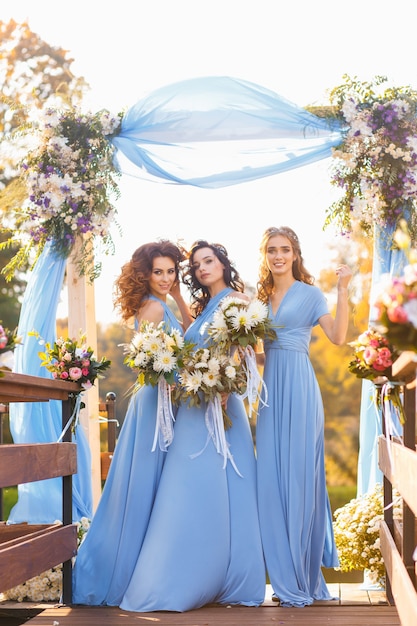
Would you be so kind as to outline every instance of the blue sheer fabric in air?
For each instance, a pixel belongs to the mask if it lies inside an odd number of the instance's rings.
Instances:
[[[203,77],[183,81],[158,89],[140,100],[128,110],[123,119],[121,132],[111,140],[116,149],[115,162],[120,171],[134,176],[162,182],[192,185],[205,188],[218,188],[254,180],[315,162],[330,156],[332,147],[340,143],[342,136],[342,128],[339,123],[327,121],[286,100],[272,91],[253,83],[229,77]]]

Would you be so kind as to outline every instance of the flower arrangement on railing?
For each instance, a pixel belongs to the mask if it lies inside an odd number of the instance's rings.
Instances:
[[[393,428],[392,413],[396,415],[402,425],[405,420],[403,405],[401,399],[401,383],[392,379],[392,365],[400,354],[383,333],[371,326],[354,341],[347,344],[353,347],[354,351],[353,357],[348,366],[348,370],[358,378],[371,380],[374,384],[374,401],[378,411],[384,409],[384,415],[386,422],[386,430],[391,432]]]
[[[158,403],[155,436],[152,449],[154,451],[158,441],[160,449],[165,451],[172,441],[173,437],[173,423],[174,419],[171,396],[171,385],[174,385],[179,368],[183,366],[183,360],[195,345],[185,341],[179,329],[168,329],[163,321],[157,325],[151,322],[143,321],[129,344],[122,344],[125,354],[124,363],[137,373],[137,379],[132,391],[137,391],[144,385],[158,386]]]
[[[72,414],[62,436],[71,425],[73,433],[78,423],[79,411],[86,407],[81,398],[83,392],[90,389],[97,379],[104,377],[102,373],[110,367],[111,361],[103,357],[99,361],[95,356],[94,351],[87,343],[85,333],[80,333],[79,338],[58,338],[52,345],[42,339],[37,331],[32,331],[27,334],[35,337],[39,340],[40,345],[44,345],[44,349],[38,352],[41,361],[41,365],[51,372],[53,378],[79,384],[80,390],[70,395],[72,402]]]
[[[59,602],[62,595],[62,563],[56,566],[31,579],[0,594],[0,601],[35,602]],[[77,528],[77,546],[79,547],[84,539],[90,527],[91,522],[88,518],[84,517],[78,522],[76,522]]]
[[[65,380],[79,383],[82,390],[87,390],[91,388],[97,378],[102,378],[102,372],[108,369],[112,362],[104,357],[99,362],[95,357],[93,349],[86,343],[86,335],[81,332],[79,338],[58,338],[53,344],[45,343],[45,349],[38,353],[41,360],[41,365],[51,372],[54,379]],[[33,331],[27,334],[39,337],[37,332]]]
[[[13,353],[16,347],[22,343],[22,339],[17,333],[17,328],[12,331],[7,328],[3,327],[0,322],[0,377],[3,376],[1,370],[4,369],[11,370],[13,365]]]
[[[325,225],[334,223],[344,235],[352,231],[352,221],[356,222],[367,235],[372,234],[375,224],[394,229],[399,220],[407,215],[413,240],[417,235],[417,93],[410,86],[381,89],[387,79],[378,75],[372,83],[360,82],[345,75],[345,83],[333,89],[330,93],[333,114],[345,127],[343,142],[333,150],[333,163],[332,184],[343,190],[343,196],[328,208]]]
[[[410,351],[417,352],[417,251],[411,247],[411,238],[408,231],[408,226],[405,221],[401,221],[394,237],[395,242],[399,249],[403,251],[409,263],[403,268],[402,276],[394,276],[388,275],[384,276],[380,291],[376,298],[374,305],[377,311],[377,322],[382,333],[400,351]]]
[[[354,348],[354,355],[348,366],[349,371],[354,374],[359,378],[368,379],[374,381],[383,377],[391,378],[391,367],[393,363],[398,357],[398,353],[394,347],[389,343],[388,339],[375,328],[370,327],[355,340],[347,344]]]
[[[339,570],[345,572],[356,570],[368,570],[368,576],[371,583],[384,585],[385,580],[385,568],[380,546],[379,526],[383,518],[384,506],[382,484],[376,484],[373,490],[354,499],[335,511],[333,525],[335,541],[340,563]],[[402,506],[397,492],[393,489],[393,514],[395,518],[402,518]]]
[[[276,328],[269,317],[267,305],[256,298],[247,303],[239,297],[226,296],[221,302],[219,307],[215,312],[207,333],[217,348],[227,354],[231,353],[235,348],[246,373],[246,390],[243,396],[248,398],[249,406],[249,416],[251,416],[252,407],[258,399],[266,404],[267,396],[267,391],[257,367],[254,349],[259,340],[273,341],[276,337]],[[261,398],[262,389],[265,397]]]
[[[60,111],[49,109],[43,111],[41,119],[33,123],[31,130],[39,139],[37,147],[32,150],[22,164],[21,180],[27,191],[27,199],[22,206],[15,207],[15,224],[2,228],[3,232],[14,232],[8,240],[0,244],[0,249],[19,243],[20,248],[3,270],[8,280],[29,259],[32,249],[36,250],[35,261],[48,241],[57,255],[66,259],[73,251],[75,242],[79,241],[81,245],[75,259],[80,275],[87,273],[92,281],[100,274],[100,264],[93,261],[92,254],[94,243],[99,240],[105,253],[113,252],[114,248],[109,229],[115,215],[115,209],[110,198],[119,196],[119,189],[115,178],[121,175],[112,163],[113,149],[109,139],[118,133],[121,124],[122,114],[113,116],[106,110],[93,114],[85,114],[75,109]]]

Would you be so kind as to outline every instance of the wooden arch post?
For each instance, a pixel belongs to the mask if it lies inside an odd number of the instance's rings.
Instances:
[[[80,331],[86,334],[88,344],[97,356],[97,339],[94,286],[85,275],[80,276],[78,270],[76,259],[82,245],[82,241],[75,243],[74,250],[67,263],[68,311],[68,332],[70,337],[79,337]],[[99,405],[99,396],[98,379],[92,388],[83,394],[83,401],[86,405],[80,414],[80,422],[88,441],[91,453],[92,465],[91,470],[93,505],[94,512],[101,496],[100,442]]]

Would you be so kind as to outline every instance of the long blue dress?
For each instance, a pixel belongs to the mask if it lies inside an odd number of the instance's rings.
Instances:
[[[158,387],[143,386],[131,398],[118,439],[107,479],[98,506],[87,534],[78,551],[73,572],[73,603],[93,605],[119,605],[128,585],[142,546],[166,454],[157,447],[152,453],[157,411]],[[153,296],[148,298],[157,300],[164,306],[164,320],[168,327],[181,330],[180,324],[166,303]]]
[[[227,411],[233,424],[226,434],[235,465],[228,459],[225,469],[223,456],[218,453],[208,433],[205,421],[205,404],[199,408],[180,404],[176,416],[174,440],[168,451],[148,529],[134,573],[120,607],[125,610],[142,612],[153,611],[184,611],[197,608],[209,603],[238,604],[257,606],[263,602],[265,594],[265,570],[259,526],[256,496],[256,462],[249,424],[242,399],[232,394],[228,400]],[[186,331],[185,338],[201,346],[206,345],[206,329],[221,299],[232,292],[226,289],[211,300],[205,310]]]
[[[261,408],[258,416],[256,436],[258,477],[258,497],[261,532],[267,569],[274,592],[283,606],[306,606],[320,599],[331,599],[321,571],[321,566],[337,567],[338,559],[333,534],[332,519],[326,486],[324,459],[324,412],[320,390],[309,356],[309,346],[312,328],[317,324],[320,317],[328,312],[326,300],[317,287],[296,281],[284,296],[275,317],[270,306],[270,315],[277,328],[277,339],[265,345],[264,379],[268,392],[267,405]]]

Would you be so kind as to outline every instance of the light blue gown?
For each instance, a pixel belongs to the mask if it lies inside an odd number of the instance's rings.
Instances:
[[[93,605],[119,605],[128,585],[142,546],[166,454],[160,450],[158,445],[152,453],[155,428],[158,388],[150,386],[144,386],[132,396],[118,439],[107,479],[89,530],[78,551],[73,572],[73,603]],[[181,330],[180,324],[166,303],[153,296],[148,298],[158,300],[164,306],[164,320],[168,327]]]
[[[226,434],[239,475],[229,459],[225,468],[222,455],[217,452],[212,440],[208,440],[208,433],[205,421],[205,405],[199,408],[180,405],[176,416],[174,440],[168,451],[148,529],[134,573],[120,607],[125,610],[142,612],[153,611],[184,611],[197,608],[210,603],[237,604],[256,606],[263,602],[265,593],[265,570],[260,533],[256,497],[256,463],[249,423],[241,397],[231,395],[226,408],[233,424]],[[186,332],[185,338],[201,346],[205,345],[207,327],[221,299],[232,291],[226,289],[210,300],[207,307]]]
[[[258,497],[261,532],[267,569],[274,592],[284,606],[303,606],[312,604],[314,600],[331,599],[321,571],[321,566],[337,567],[338,559],[333,535],[332,518],[326,487],[324,459],[324,412],[320,390],[309,356],[309,346],[312,328],[328,310],[325,298],[317,287],[297,281],[290,287],[274,317],[270,307],[270,316],[277,328],[277,339],[265,345],[264,380],[268,391],[267,406],[262,407],[258,416],[256,437],[258,474]]]

